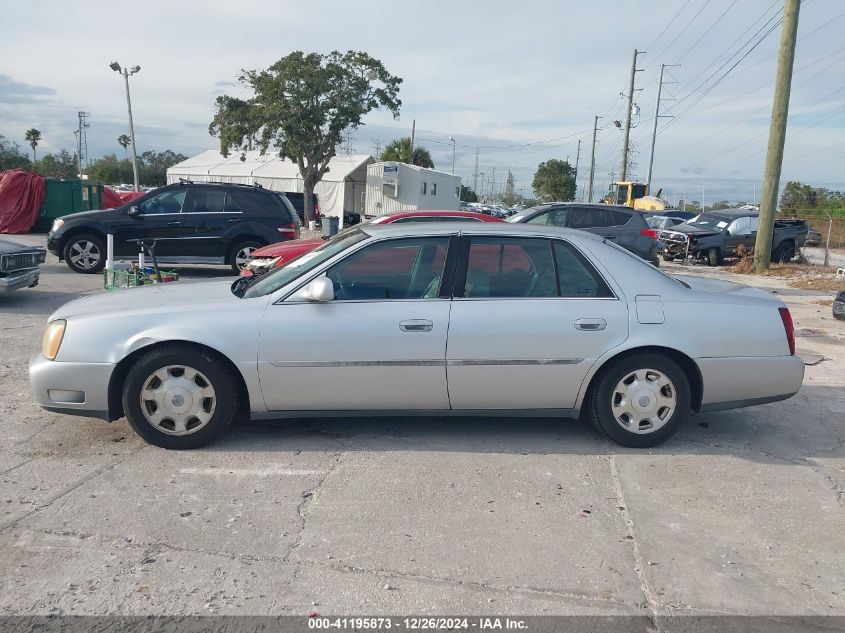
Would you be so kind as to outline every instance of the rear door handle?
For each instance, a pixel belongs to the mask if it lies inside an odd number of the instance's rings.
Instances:
[[[609,239],[616,239],[617,236],[614,234],[609,234],[604,236],[606,237],[604,238]]]
[[[167,226],[181,226],[183,222],[179,221],[173,221],[167,223]]]
[[[229,223],[237,223],[242,221],[239,219],[230,219],[226,221]]]
[[[400,330],[407,332],[430,332],[433,328],[433,321],[422,319],[412,319],[410,320],[405,320],[400,322],[399,326]]]
[[[602,318],[586,318],[584,319],[579,319],[575,321],[574,325],[576,329],[584,331],[598,331],[606,329],[607,324],[606,320]]]

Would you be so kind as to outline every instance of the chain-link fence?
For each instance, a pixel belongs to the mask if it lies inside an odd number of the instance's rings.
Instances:
[[[830,249],[845,249],[845,218],[841,217],[834,217],[829,220],[827,217],[804,216],[793,216],[805,219],[811,228],[806,245],[811,246],[824,248],[827,241],[828,232],[830,229]]]

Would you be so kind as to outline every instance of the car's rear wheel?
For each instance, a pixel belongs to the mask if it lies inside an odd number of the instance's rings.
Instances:
[[[229,258],[229,263],[235,273],[239,273],[246,266],[250,259],[253,251],[266,245],[256,241],[251,240],[240,242],[235,244],[230,251]]]
[[[239,405],[239,395],[236,379],[231,370],[206,351],[184,345],[169,345],[151,351],[140,358],[130,370],[126,378],[122,396],[124,410],[132,428],[148,443],[167,449],[189,449],[201,447],[219,436],[237,416]]]
[[[69,268],[77,273],[92,274],[100,272],[105,267],[106,251],[103,241],[98,236],[89,234],[77,234],[68,239],[63,250],[63,257]]]
[[[771,256],[771,262],[788,262],[795,256],[795,248],[791,242],[783,242],[774,251]]]
[[[690,407],[690,390],[688,378],[680,367],[669,358],[656,354],[640,354],[619,360],[603,371],[598,378],[598,382],[592,390],[589,405],[590,417],[595,427],[621,445],[636,448],[653,447],[663,442],[676,432],[688,414]]]

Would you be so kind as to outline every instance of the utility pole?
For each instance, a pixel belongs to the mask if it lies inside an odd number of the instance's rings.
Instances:
[[[415,118],[412,121],[412,128],[410,146],[410,153],[409,160],[413,165],[413,156],[415,136]]]
[[[667,67],[679,66],[679,64],[661,64],[660,76],[657,97],[653,129],[647,181],[649,188],[649,194],[651,194],[652,173],[654,157],[657,129],[659,118],[669,118],[671,115],[660,115],[660,106],[662,93],[664,70]]]
[[[78,167],[78,176],[81,180],[82,176],[82,166],[80,144],[80,130],[74,130],[73,132],[75,136],[77,161]]]
[[[372,148],[373,146],[375,153],[375,157],[378,161],[381,153],[380,151],[382,140],[380,139],[376,139],[370,138],[373,144]]]
[[[582,141],[579,139],[578,141],[576,157],[576,162],[575,166],[574,175],[576,189],[575,193],[577,197],[577,191],[578,185],[577,181],[578,175],[578,169],[580,158],[580,153],[581,145]]]
[[[477,194],[478,190],[478,178],[479,174],[478,170],[479,148],[476,148],[475,157],[475,164],[473,178],[473,192]]]
[[[754,250],[753,272],[760,273],[769,268],[774,224],[776,215],[777,197],[781,173],[786,131],[799,14],[800,0],[785,0],[782,28],[769,137],[760,206],[758,229]]]
[[[492,171],[490,186],[490,192],[491,200],[495,193],[495,174],[496,168],[494,167],[493,166]]]
[[[587,202],[591,204],[593,196],[594,173],[595,167],[595,152],[597,129],[598,120],[600,118],[597,114],[594,118],[594,127],[592,139],[591,162],[587,198]]]
[[[634,49],[632,64],[631,68],[627,101],[627,108],[624,132],[622,161],[621,172],[621,181],[626,181],[628,173],[628,164],[629,142],[633,104],[633,97],[635,89],[635,78],[638,71],[637,64],[638,55],[646,53],[645,52]]]

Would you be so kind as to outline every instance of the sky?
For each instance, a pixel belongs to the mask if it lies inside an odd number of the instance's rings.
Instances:
[[[487,2],[263,1],[100,2],[31,0],[6,6],[0,28],[0,134],[28,149],[23,135],[31,126],[43,131],[38,153],[74,148],[77,110],[90,112],[89,158],[124,153],[116,138],[128,131],[124,83],[108,63],[142,67],[130,80],[138,152],[169,149],[191,155],[219,145],[207,132],[217,95],[249,96],[235,81],[240,69],[263,69],[291,51],[362,50],[383,61],[388,71],[402,78],[400,119],[396,120],[387,112],[370,112],[345,151],[374,154],[375,146],[409,134],[415,120],[417,144],[429,148],[437,168],[451,172],[455,137],[455,171],[472,187],[478,146],[479,189],[502,188],[509,170],[516,178],[516,189],[527,195],[538,163],[552,158],[576,160],[580,139],[579,190],[587,184],[594,115],[602,116],[597,133],[595,191],[605,191],[613,175],[620,175],[622,134],[612,121],[624,121],[625,99],[634,48],[646,52],[638,59],[632,138],[635,178],[646,180],[661,64],[681,64],[666,68],[660,113],[674,118],[659,118],[652,180],[668,199],[752,201],[759,198],[771,112],[783,0],[626,0]],[[804,0],[800,15],[782,183],[791,180],[845,190],[845,170],[839,157],[845,149],[845,50],[840,35],[845,27],[845,4],[840,0]]]

